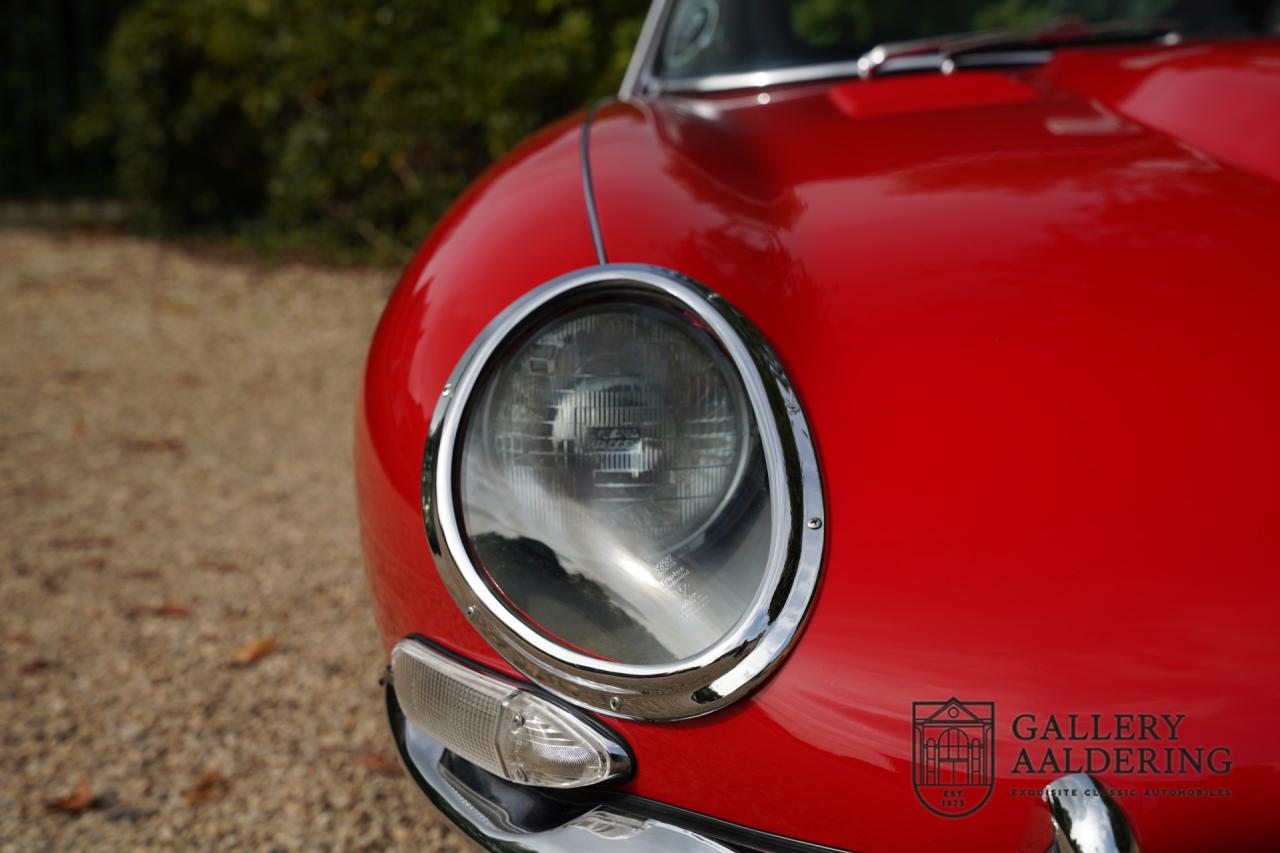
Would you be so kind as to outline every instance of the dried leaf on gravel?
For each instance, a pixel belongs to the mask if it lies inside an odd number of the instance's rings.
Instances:
[[[203,558],[197,561],[197,567],[201,569],[223,574],[233,573],[239,570],[239,566],[232,562],[226,561],[207,559]]]
[[[126,616],[132,619],[142,616],[152,616],[170,618],[187,618],[190,613],[190,606],[180,602],[168,601],[157,605],[139,606],[131,607],[124,611]]]
[[[397,768],[380,755],[376,753],[370,752],[359,755],[356,759],[356,763],[361,767],[373,774],[393,776],[398,774]]]
[[[198,308],[192,303],[185,301],[162,296],[159,302],[159,306],[164,310],[178,316],[192,316],[199,313]]]
[[[267,637],[245,644],[234,651],[231,657],[232,664],[236,666],[247,666],[252,664],[269,654],[277,647],[277,640],[273,637]]]
[[[51,546],[54,550],[93,550],[109,548],[115,544],[114,538],[107,536],[75,536],[57,538],[52,541]]]
[[[185,451],[186,447],[184,442],[176,438],[130,438],[121,441],[121,446],[124,451],[134,453],[170,452],[179,453]]]
[[[54,667],[56,664],[48,659],[40,658],[36,658],[22,665],[19,670],[20,674],[29,675],[38,673]]]
[[[58,382],[65,384],[82,384],[90,378],[89,372],[84,370],[62,370],[56,372],[54,376]]]
[[[49,811],[66,814],[78,814],[94,806],[95,799],[87,776],[82,775],[77,782],[72,792],[67,796],[46,802],[45,806]]]
[[[229,782],[219,772],[210,770],[201,773],[193,786],[182,791],[182,796],[188,805],[198,805],[215,802],[226,796],[230,787]]]

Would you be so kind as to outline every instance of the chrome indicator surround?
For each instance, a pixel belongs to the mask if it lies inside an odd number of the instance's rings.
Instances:
[[[680,720],[710,713],[744,696],[771,673],[794,643],[809,614],[819,579],[827,528],[818,460],[810,430],[793,385],[769,344],[749,321],[715,292],[679,273],[648,265],[608,264],[576,271],[538,287],[509,306],[480,333],[452,372],[435,409],[424,453],[422,476],[423,513],[428,543],[444,585],[478,631],[514,667],[553,694],[605,715],[636,720]],[[456,478],[462,443],[460,433],[470,399],[493,356],[535,313],[565,298],[608,298],[612,294],[638,292],[658,298],[691,312],[717,340],[740,374],[760,435],[769,485],[772,537],[763,580],[745,613],[723,638],[696,655],[668,664],[627,664],[601,659],[555,643],[511,611],[470,558],[460,522]]]

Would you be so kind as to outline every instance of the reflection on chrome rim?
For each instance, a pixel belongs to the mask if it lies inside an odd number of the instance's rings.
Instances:
[[[794,642],[808,614],[819,575],[826,529],[818,464],[809,428],[789,379],[769,345],[751,323],[715,293],[677,273],[649,266],[612,264],[580,270],[543,285],[513,303],[483,330],[456,366],[434,412],[423,460],[423,509],[428,541],[445,586],[481,634],[516,668],[557,695],[604,714],[635,719],[662,720],[689,718],[716,710],[744,695],[771,672]],[[471,397],[491,359],[532,314],[565,298],[608,294],[621,288],[646,292],[683,307],[698,317],[723,347],[742,378],[763,443],[772,509],[772,538],[764,576],[750,606],[729,633],[699,654],[667,664],[623,664],[600,659],[555,643],[512,612],[470,559],[460,521],[454,482],[462,443],[459,434]]]

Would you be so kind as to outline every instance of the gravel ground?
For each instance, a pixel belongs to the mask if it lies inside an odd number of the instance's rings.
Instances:
[[[367,341],[394,276],[382,271],[334,271],[302,264],[268,265],[119,236],[0,230],[0,738],[0,850],[84,848],[472,849],[442,823],[401,770],[385,727],[376,680],[381,659],[360,565],[350,461],[354,395]]]

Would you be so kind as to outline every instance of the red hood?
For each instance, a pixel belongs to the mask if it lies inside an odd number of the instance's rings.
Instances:
[[[902,244],[882,244],[883,238],[944,240],[928,253],[930,261],[969,261],[974,247],[968,237],[998,235],[997,243],[1043,235],[1043,227],[1088,220],[1080,240],[1110,235],[1110,228],[1169,242],[1178,234],[1203,230],[1197,211],[1229,214],[1221,231],[1232,236],[1237,218],[1254,216],[1251,200],[1273,211],[1280,157],[1280,40],[1137,50],[1064,51],[1035,73],[1013,76],[977,71],[948,75],[920,75],[773,90],[764,104],[752,93],[613,106],[594,120],[591,145],[603,225],[612,260],[652,260],[654,252],[670,252],[672,234],[683,247],[724,248],[721,257],[797,251],[808,264],[811,240],[829,248],[832,231],[859,265],[886,257],[900,270]],[[1227,239],[1232,246],[1254,230]],[[957,223],[955,217],[980,218],[978,222]]]
[[[1280,570],[1280,288],[1280,51],[1274,42],[1158,49],[1063,52],[1046,67],[1012,77],[972,71],[772,90],[769,104],[745,94],[608,107],[591,126],[591,161],[608,259],[676,268],[719,290],[765,330],[797,383],[821,452],[829,508],[826,571],[814,617],[792,656],[762,691],[728,712],[677,726],[623,725],[641,760],[638,792],[781,833],[866,851],[1045,849],[1044,813],[1016,790],[1040,787],[1056,773],[1010,773],[1022,747],[1009,724],[1019,714],[1185,714],[1177,746],[1231,748],[1231,773],[1098,774],[1107,784],[1231,789],[1228,798],[1122,796],[1148,850],[1261,849],[1275,841],[1270,809],[1280,795],[1280,739],[1270,721],[1280,702]],[[947,699],[996,702],[998,783],[989,803],[967,819],[938,818],[918,804],[911,790],[911,702]],[[713,771],[725,785],[699,785]]]

